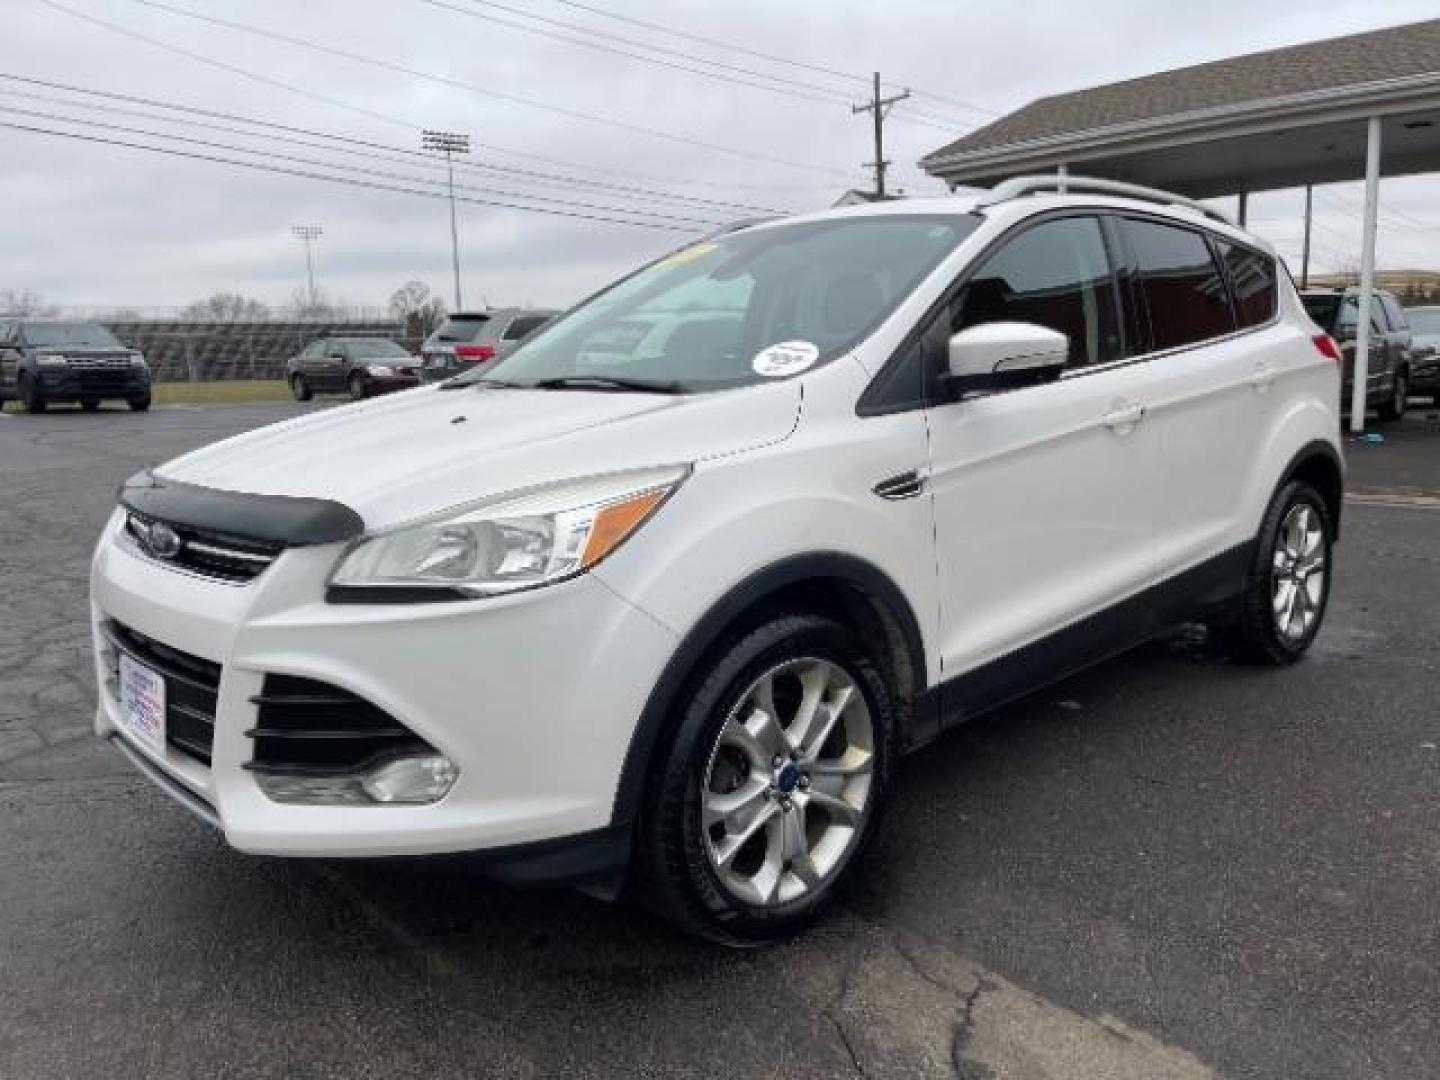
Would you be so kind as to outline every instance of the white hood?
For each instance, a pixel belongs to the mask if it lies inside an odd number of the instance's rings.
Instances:
[[[784,440],[794,429],[799,416],[801,382],[785,380],[728,391],[682,396],[602,391],[479,388],[415,390],[306,416],[239,435],[175,459],[155,471],[160,476],[202,486],[240,492],[334,499],[356,510],[371,529],[414,519],[464,502],[541,483],[632,468],[693,462]]]

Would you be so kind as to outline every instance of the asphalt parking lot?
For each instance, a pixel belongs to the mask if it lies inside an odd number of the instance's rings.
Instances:
[[[796,1076],[1122,1077],[1440,1077],[1440,422],[1420,408],[1381,445],[1350,445],[1350,499],[1328,623],[1308,660],[1279,673],[1229,665],[1192,633],[1145,648],[954,733],[906,762],[881,840],[839,911],[806,938],[762,952],[726,953],[679,937],[640,911],[567,892],[520,893],[477,881],[364,866],[262,860],[233,853],[89,735],[93,691],[85,626],[87,556],[121,479],[141,466],[300,410],[300,405],[261,405],[0,418],[0,1077]]]

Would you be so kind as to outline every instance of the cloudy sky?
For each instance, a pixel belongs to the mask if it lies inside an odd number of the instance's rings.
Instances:
[[[423,126],[469,132],[475,147],[459,170],[461,255],[465,302],[563,304],[716,223],[766,210],[814,209],[868,180],[869,118],[850,114],[872,69],[916,91],[886,126],[893,185],[917,193],[940,190],[913,163],[959,133],[1037,97],[1225,56],[1435,16],[1435,0],[1307,0],[1306,4],[1211,0],[1201,21],[1170,0],[1037,0],[1021,5],[931,0],[725,0],[306,0],[0,0],[0,124],[46,129],[50,135],[0,125],[0,289],[30,289],[61,305],[166,309],[224,289],[281,305],[304,280],[304,252],[290,225],[319,224],[318,282],[332,299],[379,307],[399,283],[420,278],[448,297],[451,290],[443,166],[415,155]],[[1380,266],[1440,268],[1440,177],[1385,181],[1384,206],[1408,219],[1381,218]],[[1358,255],[1358,185],[1332,185],[1317,195],[1316,260],[1320,268],[1350,265]],[[1252,224],[1287,251],[1298,252],[1301,196],[1287,191],[1252,198]],[[227,164],[60,136],[55,131],[231,160]]]

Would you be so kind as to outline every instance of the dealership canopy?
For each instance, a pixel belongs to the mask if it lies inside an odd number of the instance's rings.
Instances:
[[[920,167],[951,185],[990,185],[1012,176],[1035,173],[1080,174],[1155,186],[1198,198],[1238,194],[1242,224],[1248,193],[1320,183],[1366,179],[1359,327],[1354,427],[1363,422],[1363,400],[1373,271],[1378,177],[1440,171],[1440,19],[1217,61],[1040,99],[924,156]]]

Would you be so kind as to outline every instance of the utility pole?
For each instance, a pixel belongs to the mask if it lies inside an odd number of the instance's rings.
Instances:
[[[323,228],[315,225],[291,225],[291,231],[293,235],[302,240],[305,246],[306,255],[308,290],[308,306],[313,310],[317,305],[317,296],[315,282],[312,243],[323,234]]]
[[[852,105],[852,115],[870,111],[873,115],[873,133],[875,158],[873,162],[865,163],[865,167],[875,169],[875,196],[882,199],[886,196],[885,179],[887,167],[891,162],[885,159],[883,148],[883,121],[894,104],[909,97],[911,92],[907,89],[898,94],[882,98],[880,74],[876,71],[873,75],[873,89],[871,102],[863,105]]]
[[[458,153],[469,154],[470,147],[468,134],[438,131],[426,129],[422,133],[422,149],[444,153],[446,159],[450,210],[450,222],[452,238],[452,263],[454,279],[454,293],[455,311],[463,310],[461,292],[458,250],[458,237],[453,177],[453,155]]]

